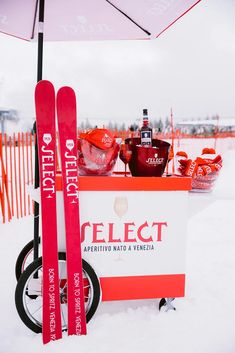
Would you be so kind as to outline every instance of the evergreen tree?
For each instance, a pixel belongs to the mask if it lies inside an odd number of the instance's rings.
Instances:
[[[89,118],[86,118],[85,125],[84,124],[85,129],[91,129],[92,127],[88,119]]]
[[[165,130],[169,129],[170,125],[170,121],[168,117],[168,115],[165,119],[165,127],[164,125]]]
[[[158,132],[162,132],[163,130],[163,123],[161,117],[158,122]]]
[[[122,123],[120,126],[120,131],[125,131],[126,129],[125,123]]]

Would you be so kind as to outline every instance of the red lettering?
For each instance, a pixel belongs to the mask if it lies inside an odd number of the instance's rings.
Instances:
[[[98,223],[94,223],[86,222],[81,225],[81,242],[84,242],[87,237],[92,243],[131,243],[139,241],[143,243],[158,242],[162,241],[163,228],[168,226],[167,222],[154,222],[150,225],[146,220],[145,222],[138,226],[133,222],[123,223],[123,232],[120,234],[115,233],[115,223],[106,223],[108,224],[102,222]],[[150,233],[152,228],[152,234]]]
[[[99,229],[99,227],[102,227],[103,229],[104,225],[103,223],[94,223],[93,226],[93,238],[92,243],[104,243],[105,241],[105,239],[98,239],[98,233],[102,233],[102,229]]]
[[[109,230],[109,242],[121,242],[121,239],[114,239],[114,223],[110,223],[108,224]]]
[[[131,223],[124,223],[124,242],[136,242],[138,241],[134,238],[130,239],[132,238],[129,238],[129,233],[133,232],[133,229],[130,229],[130,226],[135,226],[135,223],[133,222],[129,222]]]
[[[87,223],[83,223],[81,227],[81,244],[85,239],[85,231],[86,227],[91,227],[90,222],[85,222]]]
[[[157,228],[157,241],[162,241],[162,226],[167,226],[167,222],[153,222],[152,225],[153,228],[156,224]]]
[[[149,238],[144,238],[142,235],[142,230],[145,228],[149,228],[147,221],[141,225],[138,229],[137,231],[137,235],[140,241],[141,240],[143,242],[149,242],[153,241],[152,236],[147,237]]]

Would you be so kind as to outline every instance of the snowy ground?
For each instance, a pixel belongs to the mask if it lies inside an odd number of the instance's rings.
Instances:
[[[0,353],[36,353],[47,352],[116,353],[138,353],[142,352],[175,353],[235,353],[234,321],[235,311],[233,300],[235,293],[235,240],[234,231],[235,207],[235,185],[234,181],[235,167],[235,151],[227,151],[224,155],[224,165],[215,189],[210,195],[196,194],[191,195],[189,202],[191,206],[195,203],[200,206],[197,214],[189,218],[188,223],[186,297],[175,300],[176,311],[158,312],[158,300],[101,303],[95,316],[88,326],[88,335],[84,337],[69,337],[65,334],[62,340],[43,346],[41,336],[33,333],[22,323],[16,311],[14,301],[14,294],[16,283],[14,275],[14,268],[15,260],[20,250],[32,237],[32,218],[27,218],[12,222],[6,225],[1,225],[1,242],[0,265],[1,289],[0,312],[1,316],[0,339]],[[212,202],[205,208],[207,201]]]

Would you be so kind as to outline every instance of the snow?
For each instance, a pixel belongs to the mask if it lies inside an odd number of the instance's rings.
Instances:
[[[190,194],[189,201],[190,206],[197,205],[198,212],[189,218],[187,226],[186,275],[186,296],[173,301],[177,311],[158,312],[158,300],[146,300],[100,303],[98,310],[88,326],[88,335],[81,337],[69,337],[64,332],[62,340],[43,346],[41,335],[33,333],[22,323],[16,311],[14,301],[14,294],[16,283],[14,275],[15,260],[21,249],[32,237],[32,218],[26,218],[1,226],[1,246],[0,267],[1,289],[0,311],[1,315],[0,342],[0,353],[30,353],[53,352],[110,353],[138,353],[142,352],[175,353],[235,353],[234,323],[235,309],[232,299],[235,294],[235,241],[233,224],[235,216],[235,186],[234,182],[235,164],[235,150],[229,150],[223,155],[224,163],[220,176],[213,192],[209,194]]]

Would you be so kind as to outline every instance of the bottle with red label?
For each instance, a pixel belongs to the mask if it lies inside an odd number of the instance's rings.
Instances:
[[[152,147],[152,128],[149,124],[148,114],[148,110],[147,109],[143,109],[143,124],[140,130],[140,132],[141,146],[146,147]]]

